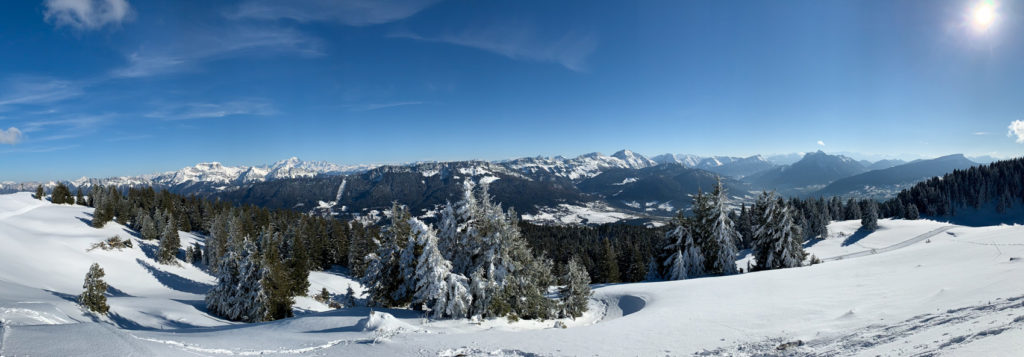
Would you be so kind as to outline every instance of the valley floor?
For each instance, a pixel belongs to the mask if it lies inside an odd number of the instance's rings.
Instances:
[[[268,323],[236,324],[209,315],[204,312],[203,293],[215,280],[198,267],[182,262],[180,267],[161,265],[152,260],[153,245],[133,237],[135,247],[121,251],[87,250],[90,245],[111,236],[132,237],[131,232],[113,222],[101,230],[89,227],[90,208],[54,205],[33,199],[27,194],[0,195],[0,356],[131,355],[178,355],[525,356],[804,355],[951,355],[1020,356],[1024,349],[1024,226],[968,227],[932,221],[881,220],[878,232],[858,232],[859,221],[833,222],[828,239],[806,243],[807,251],[827,261],[810,267],[689,280],[595,286],[590,311],[580,319],[565,322],[568,328],[557,328],[554,321],[428,321],[413,311],[352,308],[333,310],[310,298],[297,298],[297,317]],[[74,301],[89,265],[95,261],[106,269],[111,313],[107,318],[85,313]],[[325,287],[337,294],[358,285],[339,271],[311,273],[311,292]],[[183,245],[203,238],[182,232]],[[749,256],[737,261],[744,268]]]

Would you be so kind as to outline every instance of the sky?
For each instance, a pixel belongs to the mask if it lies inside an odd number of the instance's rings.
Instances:
[[[628,1],[246,0],[238,1],[29,0],[0,2],[0,182],[133,175],[174,170],[201,162],[217,161],[230,165],[260,165],[290,157],[350,164],[476,159],[493,160],[527,156],[572,156],[596,151],[608,154],[623,148],[649,155],[665,153],[748,156],[825,150],[874,157],[920,158],[959,153],[1007,158],[1024,155],[1024,4],[1007,1]]]

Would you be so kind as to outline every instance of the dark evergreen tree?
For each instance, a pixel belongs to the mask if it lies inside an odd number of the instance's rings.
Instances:
[[[273,233],[269,231],[264,231],[264,235],[269,240],[265,245],[265,251],[263,255],[263,260],[260,285],[263,291],[262,295],[266,300],[265,304],[266,314],[262,320],[267,321],[282,319],[292,316],[292,307],[294,303],[292,288],[295,285],[282,262],[278,247],[281,243],[282,237],[280,233]],[[324,303],[330,298],[329,293],[325,298]],[[326,294],[326,289],[322,292]],[[308,279],[306,284],[308,288]]]
[[[39,200],[43,200],[45,197],[45,193],[44,189],[42,185],[38,185],[34,197]]]
[[[51,193],[51,202],[57,204],[74,204],[74,199],[68,187],[63,183],[58,183],[55,187]]]
[[[349,285],[344,296],[343,301],[343,306],[347,308],[353,307],[357,307],[357,301],[354,290],[353,290],[351,285]]]
[[[147,214],[145,214],[142,219],[142,225],[140,233],[143,239],[148,240],[152,240],[159,239],[161,232],[157,230],[156,224],[151,216]]]
[[[109,310],[105,294],[108,287],[107,283],[103,279],[105,272],[97,263],[93,263],[86,275],[85,280],[83,285],[84,291],[78,298],[79,303],[91,311],[102,314],[106,314]]]
[[[619,270],[617,253],[614,247],[611,243],[609,239],[605,239],[603,246],[603,259],[602,263],[605,281],[609,283],[615,283],[620,281],[620,272]]]
[[[88,205],[85,199],[82,191],[81,188],[78,188],[76,194],[75,200],[75,204],[84,206]]]
[[[846,211],[845,218],[847,220],[861,220],[862,216],[860,205],[858,202],[851,198],[847,202],[845,210]]]
[[[736,221],[737,225],[737,230],[741,238],[737,245],[737,249],[747,249],[751,248],[754,237],[752,219],[752,214],[748,210],[745,202],[741,207],[740,213]]]
[[[911,220],[915,220],[919,219],[919,212],[916,205],[912,204],[911,204],[907,206],[906,219]]]
[[[157,263],[165,264],[175,264],[178,251],[180,248],[180,239],[178,233],[177,227],[173,224],[174,220],[173,215],[168,217],[168,223],[165,225],[164,230],[161,235],[156,256]]]
[[[873,200],[864,200],[863,203],[864,207],[864,211],[861,219],[862,229],[869,231],[875,231],[878,227],[878,207],[877,203]]]

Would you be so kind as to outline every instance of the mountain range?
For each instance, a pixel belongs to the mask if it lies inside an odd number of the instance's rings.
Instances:
[[[711,190],[719,177],[735,202],[747,202],[761,190],[776,190],[785,195],[812,196],[889,197],[901,188],[933,176],[975,165],[962,154],[906,163],[896,160],[865,162],[820,151],[806,154],[792,164],[780,165],[759,155],[743,157],[666,154],[651,158],[625,149],[610,155],[595,152],[571,158],[538,156],[499,161],[424,162],[398,165],[343,165],[293,158],[262,166],[226,166],[214,161],[160,174],[103,178],[83,178],[65,183],[74,189],[110,184],[121,188],[149,186],[178,193],[214,197],[241,204],[252,204],[274,208],[294,209],[344,217],[369,217],[385,212],[396,201],[408,205],[417,214],[428,217],[435,213],[437,206],[458,197],[465,179],[489,183],[491,194],[500,202],[532,217],[544,216],[557,221],[600,221],[600,215],[654,220],[672,216],[677,210],[689,208],[691,194]],[[40,183],[9,183],[0,183],[0,192],[31,191]],[[57,182],[47,182],[44,186],[53,187]]]

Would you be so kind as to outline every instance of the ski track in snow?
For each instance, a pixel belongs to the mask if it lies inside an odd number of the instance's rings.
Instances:
[[[919,315],[900,322],[875,324],[847,333],[806,341],[801,341],[777,337],[740,345],[695,353],[699,356],[758,356],[769,355],[792,356],[825,356],[829,357],[863,355],[890,355],[931,356],[953,352],[957,348],[982,339],[995,336],[1013,329],[1024,330],[1024,296],[1017,296],[938,312]]]
[[[956,227],[957,226],[945,226],[933,230],[893,245],[881,248],[872,248],[864,251],[836,256],[822,259],[823,262],[854,258],[866,256],[888,252],[909,246],[935,236]],[[858,242],[854,244],[861,246]]]
[[[207,348],[172,340],[165,340],[141,337],[130,334],[128,335],[134,338],[143,341],[168,345],[178,348],[184,351],[202,353],[222,355],[235,355],[242,356],[265,355],[296,354],[302,354],[326,349],[343,343],[364,342],[367,340],[335,340],[319,345],[300,348],[288,349],[238,351],[222,348]]]
[[[0,214],[0,220],[6,220],[12,217],[19,216],[27,213],[44,206],[45,205],[34,205],[18,209],[18,210]]]

